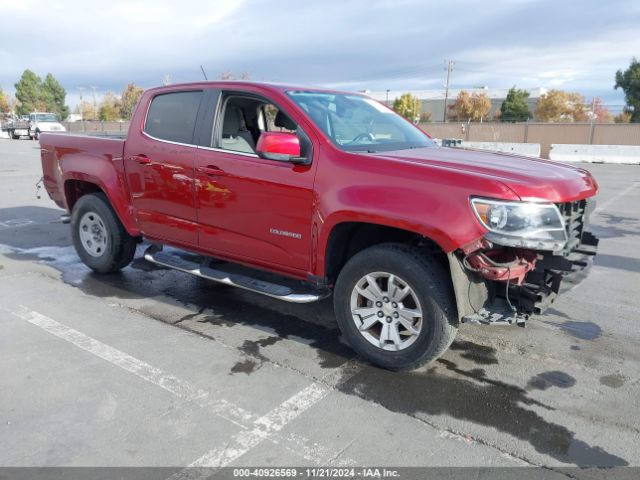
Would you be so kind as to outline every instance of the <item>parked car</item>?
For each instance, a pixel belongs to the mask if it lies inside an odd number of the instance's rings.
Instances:
[[[461,322],[523,325],[530,316],[542,313],[567,283],[577,281],[595,253],[598,240],[586,230],[598,185],[588,171],[571,166],[513,155],[439,147],[423,132],[385,106],[361,94],[243,82],[206,82],[153,88],[142,94],[125,139],[41,134],[44,183],[51,198],[68,212],[74,246],[81,260],[97,273],[116,272],[130,263],[141,240],[151,243],[144,256],[150,262],[289,302],[313,302],[333,293],[336,321],[346,340],[363,358],[389,369],[413,368],[436,359],[449,348]]]

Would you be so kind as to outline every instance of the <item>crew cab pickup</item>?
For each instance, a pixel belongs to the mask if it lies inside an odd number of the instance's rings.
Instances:
[[[530,316],[542,313],[566,284],[579,281],[595,252],[598,240],[586,230],[598,184],[587,170],[548,161],[482,151],[438,147],[427,134],[380,103],[362,94],[244,82],[206,82],[153,88],[144,92],[134,113],[126,138],[104,138],[43,133],[40,138],[44,183],[51,198],[68,212],[74,246],[83,262],[98,273],[110,273],[128,266],[143,239],[149,246],[143,256],[150,262],[289,302],[311,302],[333,294],[336,321],[347,342],[364,358],[388,369],[411,369],[440,357],[450,345],[461,322],[523,325]]]

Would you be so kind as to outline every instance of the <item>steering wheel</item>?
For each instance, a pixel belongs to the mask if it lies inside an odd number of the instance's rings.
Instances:
[[[364,132],[357,135],[357,136],[352,139],[350,143],[354,143],[359,142],[366,139],[372,141],[370,142],[375,142],[375,137],[372,133],[368,132]]]

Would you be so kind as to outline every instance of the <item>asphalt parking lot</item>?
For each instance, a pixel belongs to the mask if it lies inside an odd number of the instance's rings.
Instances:
[[[291,305],[152,266],[139,257],[118,275],[95,276],[76,258],[66,226],[59,222],[60,211],[46,196],[35,198],[35,185],[40,176],[39,147],[35,141],[0,141],[0,466],[304,466],[308,465],[469,466],[640,466],[640,251],[640,166],[582,165],[594,173],[601,187],[591,230],[601,238],[599,254],[588,278],[556,302],[547,315],[528,322],[527,328],[462,326],[450,351],[436,363],[414,372],[392,373],[361,363],[340,340],[329,300],[309,305]]]

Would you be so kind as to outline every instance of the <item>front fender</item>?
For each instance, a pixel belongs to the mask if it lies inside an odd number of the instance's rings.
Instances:
[[[373,186],[351,186],[341,190],[333,200],[343,207],[325,215],[320,208],[313,229],[317,231],[317,244],[314,249],[317,253],[314,257],[316,275],[323,277],[326,263],[326,252],[330,236],[335,227],[346,222],[366,223],[395,228],[415,233],[429,239],[438,245],[446,254],[482,237],[485,233],[473,215],[466,195],[457,199],[447,195],[431,195],[422,189],[403,188],[393,189],[383,189]],[[329,209],[333,201],[329,198],[324,201],[324,209]]]

